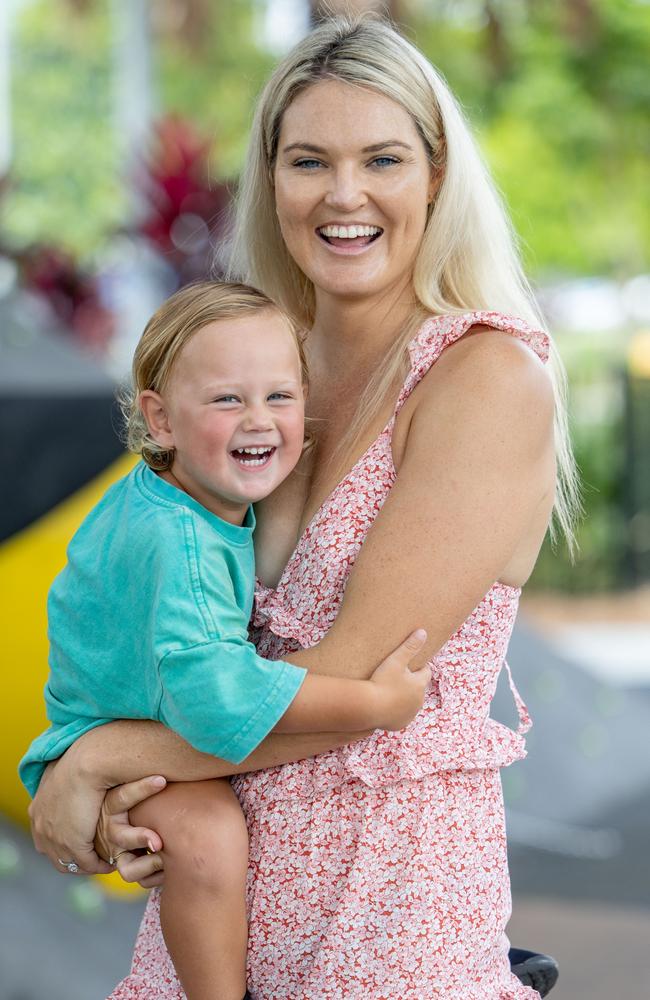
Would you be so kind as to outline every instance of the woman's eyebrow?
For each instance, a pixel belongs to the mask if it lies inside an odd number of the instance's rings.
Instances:
[[[399,140],[387,140],[382,142],[364,147],[361,152],[366,153],[377,152],[388,147],[401,147],[412,152],[414,147]],[[283,153],[288,153],[298,149],[320,154],[327,153],[326,149],[306,142],[296,142],[283,147]]]
[[[326,150],[322,148],[306,142],[296,142],[284,147],[283,152],[287,153],[297,149],[305,150],[316,153],[322,154],[326,152]]]
[[[392,147],[397,146],[413,152],[413,147],[406,143],[399,140],[387,140],[387,141],[364,147],[361,151],[365,153],[377,152],[388,147]]]

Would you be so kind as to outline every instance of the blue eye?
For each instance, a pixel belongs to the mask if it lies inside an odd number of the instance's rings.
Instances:
[[[294,166],[300,169],[308,170],[312,170],[322,165],[320,161],[313,159],[302,159],[294,162]]]
[[[380,169],[389,166],[400,163],[401,161],[395,157],[387,156],[381,156],[377,157],[371,161],[371,165],[379,167]]]
[[[294,398],[291,394],[284,392],[276,392],[269,395],[268,399],[271,400],[281,400],[279,401],[290,400]]]
[[[238,396],[230,395],[225,395],[215,398],[214,401],[216,403],[235,404],[239,402]]]

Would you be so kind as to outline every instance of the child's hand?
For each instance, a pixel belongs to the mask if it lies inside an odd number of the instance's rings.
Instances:
[[[421,628],[414,632],[378,666],[370,678],[370,683],[376,686],[377,691],[379,718],[375,727],[387,730],[399,730],[407,726],[422,706],[425,694],[431,678],[431,670],[427,664],[416,670],[411,670],[409,665],[414,656],[422,649],[428,634]]]
[[[132,825],[129,818],[129,810],[166,786],[162,776],[153,776],[114,787],[106,794],[98,822],[94,845],[98,855],[117,869],[125,882],[138,882],[147,889],[163,883],[162,860],[159,853],[163,842],[157,833],[149,829]]]

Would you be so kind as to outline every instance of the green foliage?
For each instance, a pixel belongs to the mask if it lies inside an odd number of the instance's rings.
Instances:
[[[161,104],[168,111],[178,113],[203,126],[207,135],[215,135],[214,168],[218,178],[236,178],[244,158],[254,102],[275,62],[274,57],[261,46],[255,17],[256,4],[236,2],[215,5],[215,11],[199,52],[190,50],[186,42],[178,38],[163,39],[157,48],[157,76],[161,93]]]
[[[3,207],[2,224],[4,236],[21,245],[43,240],[90,255],[109,231],[120,224],[126,207],[111,125],[111,90],[106,5],[98,5],[86,18],[73,17],[69,8],[59,3],[40,2],[24,8],[17,21],[13,42],[12,81],[13,125],[15,143],[10,192]]]
[[[637,0],[588,0],[433,0],[412,6],[410,29],[419,45],[446,76],[479,131],[480,140],[520,232],[529,268],[538,279],[556,272],[633,274],[645,268],[650,257],[650,74],[646,71],[650,49],[650,4]],[[124,217],[127,205],[112,126],[111,29],[109,0],[93,0],[81,14],[62,0],[39,0],[20,8],[15,35],[13,92],[16,150],[13,189],[4,212],[3,229],[22,244],[37,238],[53,240],[85,253],[91,252]],[[206,26],[192,46],[180,32],[159,33],[154,46],[160,110],[182,113],[215,136],[213,168],[216,179],[235,178],[243,159],[253,102],[274,60],[259,38],[260,0],[233,0],[209,6]]]
[[[625,435],[624,430],[625,408],[624,361],[619,341],[610,336],[577,341],[560,336],[560,349],[566,360],[571,389],[571,435],[582,482],[584,513],[577,530],[578,554],[574,565],[570,561],[565,544],[560,541],[555,547],[547,538],[529,585],[533,588],[588,592],[613,590],[627,582],[625,561],[629,543],[624,494],[626,472]]]
[[[109,0],[95,0],[80,15],[61,0],[39,0],[21,9],[16,21],[13,43],[12,90],[15,147],[11,189],[2,208],[2,235],[21,246],[37,240],[56,243],[83,255],[91,255],[126,218],[128,200],[113,123],[113,43]],[[155,64],[160,111],[176,111],[204,127],[206,134],[215,136],[213,167],[215,178],[235,178],[244,155],[253,101],[275,59],[256,42],[255,19],[256,5],[246,0],[216,5],[199,50],[192,50],[180,36],[164,35],[155,40]]]
[[[463,2],[461,19],[455,4],[424,5],[421,19],[414,25],[416,40],[435,64],[439,65],[479,130],[482,145],[522,238],[529,269],[539,278],[554,272],[631,274],[646,268],[650,257],[650,207],[647,196],[650,182],[650,78],[647,68],[650,51],[650,5],[632,0],[591,0],[590,4],[553,0],[513,3],[508,0],[491,0],[495,23],[491,30],[484,18],[485,2]],[[593,12],[581,22],[579,11]]]

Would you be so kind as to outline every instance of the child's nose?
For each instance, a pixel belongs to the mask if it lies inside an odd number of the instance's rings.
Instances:
[[[244,429],[249,430],[266,430],[273,428],[273,420],[272,415],[269,409],[266,405],[261,404],[249,407],[244,419]]]

